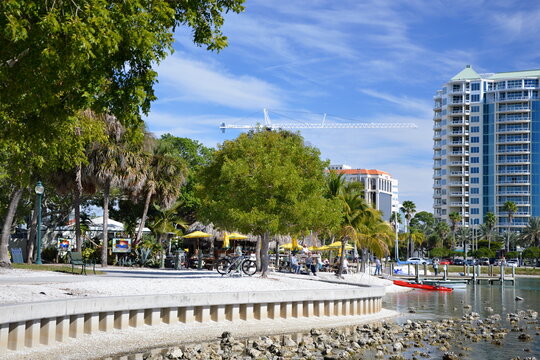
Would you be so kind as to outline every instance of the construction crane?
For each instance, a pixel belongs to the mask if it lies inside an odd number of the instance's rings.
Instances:
[[[239,129],[246,130],[265,129],[269,130],[282,129],[351,129],[355,128],[362,129],[368,129],[411,128],[417,128],[418,126],[413,123],[398,123],[356,122],[343,123],[337,122],[326,122],[327,114],[323,114],[322,122],[305,122],[303,121],[287,123],[273,123],[270,118],[268,109],[263,109],[264,119],[264,123],[262,124],[249,125],[241,124],[229,124],[221,123],[220,128],[223,133],[224,133],[226,129]]]

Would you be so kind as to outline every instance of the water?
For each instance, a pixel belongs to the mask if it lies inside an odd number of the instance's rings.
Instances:
[[[472,311],[480,314],[482,318],[495,314],[500,314],[504,320],[500,324],[511,329],[510,325],[506,320],[506,314],[531,309],[540,313],[540,278],[518,278],[515,285],[470,285],[462,289],[456,289],[452,292],[441,292],[416,290],[404,293],[388,294],[382,307],[396,310],[404,314],[396,318],[396,322],[403,322],[409,319],[414,320],[434,320],[452,318],[459,318],[463,315]],[[473,349],[467,355],[467,359],[479,360],[488,359],[510,359],[518,356],[522,357],[535,356],[540,360],[540,337],[534,334],[538,331],[534,328],[540,324],[528,324],[521,320],[520,325],[528,329],[527,333],[533,336],[533,341],[523,342],[517,339],[521,332],[509,332],[505,338],[501,347],[487,342],[472,343],[469,347]],[[516,296],[522,297],[524,301],[515,301]],[[410,308],[414,308],[417,313],[408,313]],[[495,311],[492,313],[487,311],[486,307],[490,307]],[[470,305],[472,309],[465,309],[464,305]],[[531,352],[525,352],[526,347]]]

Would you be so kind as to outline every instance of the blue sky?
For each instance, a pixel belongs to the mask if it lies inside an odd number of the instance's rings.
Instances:
[[[540,2],[536,0],[504,1],[371,0],[331,1],[305,0],[247,0],[244,14],[227,14],[223,31],[229,38],[229,47],[216,54],[192,45],[190,30],[180,28],[176,34],[175,52],[158,66],[159,80],[156,90],[157,98],[147,119],[149,129],[158,136],[164,133],[196,139],[208,146],[215,147],[224,140],[238,137],[239,131],[228,131],[223,135],[218,127],[221,122],[253,124],[263,122],[262,109],[269,108],[274,122],[291,120],[278,114],[301,120],[322,120],[320,115],[308,115],[326,113],[357,121],[394,122],[415,122],[419,129],[305,130],[301,132],[307,141],[321,150],[322,158],[335,163],[345,163],[357,168],[375,168],[389,172],[400,181],[400,201],[413,200],[419,210],[432,211],[432,98],[436,90],[469,63],[480,73],[540,68]]]

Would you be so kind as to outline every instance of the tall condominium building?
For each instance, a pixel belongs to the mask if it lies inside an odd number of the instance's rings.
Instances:
[[[362,182],[364,186],[364,197],[369,204],[374,208],[381,211],[385,220],[389,221],[391,213],[399,210],[398,189],[398,181],[392,177],[389,173],[374,169],[370,170],[366,169],[352,169],[349,165],[340,164],[338,165],[330,165],[328,169],[344,175],[345,181],[355,181]]]
[[[483,223],[485,213],[492,212],[497,216],[498,229],[506,229],[508,225],[507,213],[503,212],[503,203],[513,201],[519,207],[511,224],[515,231],[525,226],[530,216],[540,216],[540,111],[539,88],[540,70],[479,74],[469,65],[436,92],[434,110],[434,213],[437,218],[449,221],[450,212],[459,212],[462,217],[462,224],[466,226]]]

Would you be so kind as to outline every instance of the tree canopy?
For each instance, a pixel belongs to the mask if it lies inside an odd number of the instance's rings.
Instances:
[[[300,135],[285,131],[253,131],[240,135],[237,139],[225,142],[219,147],[209,165],[201,170],[198,175],[200,180],[197,191],[202,203],[199,214],[203,219],[214,224],[223,229],[233,229],[248,233],[263,235],[262,253],[263,273],[266,260],[268,236],[278,234],[297,234],[311,230],[315,230],[337,226],[341,216],[340,208],[336,201],[325,197],[325,183],[324,172],[327,164],[321,160],[318,149],[306,145]]]

